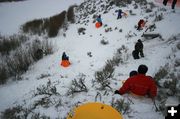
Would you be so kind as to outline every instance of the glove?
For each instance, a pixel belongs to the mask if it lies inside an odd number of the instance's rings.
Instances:
[[[118,90],[117,90],[113,93],[116,94],[120,94]]]

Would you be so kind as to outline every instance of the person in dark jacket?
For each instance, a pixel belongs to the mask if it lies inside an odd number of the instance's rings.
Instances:
[[[69,58],[64,51],[62,55],[62,60],[69,60]]]
[[[143,44],[141,40],[139,38],[137,42],[135,45],[135,51],[137,51],[138,58],[140,53],[141,58],[142,57],[144,57],[143,48]]]
[[[123,18],[122,17],[122,13],[123,13],[121,9],[118,10],[118,15],[117,19]]]
[[[127,79],[123,85],[120,89],[115,91],[115,92],[113,93],[122,95],[126,93],[130,93],[140,96],[144,96],[148,95],[149,97],[153,99],[157,94],[157,87],[155,83],[155,82],[151,76],[146,76],[147,70],[148,72],[148,67],[145,65],[140,65],[138,68],[138,74],[131,77]]]
[[[172,5],[172,9],[174,9],[177,2],[177,0],[173,0]],[[163,4],[166,6],[168,1],[169,0],[163,0]]]

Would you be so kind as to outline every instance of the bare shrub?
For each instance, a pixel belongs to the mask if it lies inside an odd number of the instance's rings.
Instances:
[[[177,43],[176,47],[177,47],[179,51],[180,49],[180,42],[178,43]]]
[[[157,83],[160,87],[160,85],[159,81],[165,77],[165,75],[166,77],[168,73],[167,68],[165,68],[161,67],[157,73],[155,74],[154,78],[156,82],[156,85]]]
[[[147,0],[134,0],[136,4],[137,3],[139,3],[142,7],[142,5],[146,5],[147,4]]]
[[[6,79],[8,78],[8,75],[6,67],[3,63],[0,63],[0,84],[2,84],[6,83]]]
[[[2,77],[1,79],[1,83],[5,83],[8,78],[13,77],[13,80],[21,79],[20,76],[23,73],[27,71],[30,65],[36,61],[40,60],[43,56],[43,55],[47,55],[52,53],[53,51],[53,47],[51,43],[46,40],[42,41],[36,41],[36,40],[31,43],[27,45],[23,46],[20,47],[13,52],[12,55],[7,56],[0,62],[3,62],[4,66],[3,64],[0,68],[0,76]],[[41,53],[37,53],[37,52],[39,49],[43,51],[39,52]]]
[[[43,28],[43,21],[44,23],[43,19],[35,19],[35,20],[25,23],[22,27],[23,32],[28,33],[29,32],[33,34],[36,34],[41,35],[43,30],[45,30],[41,28]]]
[[[85,34],[85,30],[87,29],[80,27],[82,28],[78,28],[78,33],[79,35],[82,34],[84,35]]]
[[[126,4],[131,4],[133,2],[130,0],[114,0],[115,5],[118,6],[126,7],[128,5]]]
[[[111,105],[112,107],[116,109],[119,113],[126,114],[130,113],[131,109],[130,106],[130,102],[125,102],[125,100],[123,99],[119,99],[121,100],[115,100],[117,101],[112,100]]]
[[[49,80],[46,85],[42,85],[38,87],[37,88],[35,94],[34,93],[35,96],[40,95],[46,95],[50,96],[55,95],[59,95],[59,93],[57,91],[56,86],[52,84],[50,80]]]
[[[45,115],[41,115],[40,113],[34,113],[36,114],[32,114],[31,119],[52,119],[50,117]]]
[[[110,82],[109,78],[112,78],[114,74],[113,75],[114,71],[114,67],[111,61],[112,60],[108,60],[106,63],[106,64],[102,71],[99,71],[95,72],[95,77],[96,81],[94,82],[98,82],[96,83],[100,84],[100,88],[99,89],[101,90],[105,90],[108,86],[108,88],[112,89],[110,86]]]
[[[3,55],[8,55],[10,51],[14,50],[18,47],[23,43],[28,40],[30,39],[24,35],[18,35],[14,34],[14,35],[8,37],[2,36],[0,34],[0,53]]]
[[[15,2],[24,1],[26,0],[0,0],[0,2]]]
[[[40,35],[47,33],[49,37],[53,37],[57,36],[57,35],[59,31],[60,27],[62,27],[65,21],[66,15],[66,11],[61,12],[60,14],[53,16],[49,18],[41,19],[36,19],[32,21],[30,21],[21,26],[21,30],[25,33],[35,34]]]
[[[109,42],[104,40],[103,38],[101,41],[102,46],[103,45],[105,45],[109,44]]]
[[[43,115],[39,114],[41,113],[36,113],[32,111],[33,109],[24,108],[24,107],[19,105],[11,108],[9,108],[2,112],[1,119],[25,119],[29,118],[34,119],[50,119],[50,117]]]
[[[75,23],[75,18],[74,11],[74,7],[75,7],[77,6],[73,5],[69,7],[67,13],[67,20],[72,23]]]
[[[110,27],[108,28],[105,29],[106,34],[107,32],[111,32],[112,30],[112,28]]]
[[[22,115],[19,115],[19,112],[20,114],[23,110],[23,107],[18,105],[18,106],[6,109],[3,113],[2,111],[2,114],[1,119],[16,119],[27,118],[27,115],[26,114]]]
[[[48,34],[49,37],[53,37],[57,36],[59,29],[63,24],[65,21],[66,15],[66,11],[64,11],[59,14],[50,18],[49,21],[50,22]]]
[[[70,89],[69,89],[67,94],[69,95],[73,95],[74,93],[87,92],[88,90],[86,86],[84,80],[85,82],[85,75],[83,74],[79,74],[79,77],[78,75],[77,79],[72,80],[71,86]]]
[[[119,64],[119,63],[123,63],[122,55],[125,51],[125,53],[127,52],[127,48],[123,45],[122,47],[117,50],[117,52],[113,58],[114,59],[108,60],[107,61],[103,69],[99,71],[96,71],[95,74],[95,81],[94,79],[93,84],[97,82],[99,85],[100,83],[100,87],[97,88],[101,90],[106,90],[107,88],[109,89],[113,89],[110,86],[110,79],[113,78],[114,74],[115,65],[116,66],[120,65]]]
[[[24,49],[22,48],[18,50],[14,53],[14,55],[13,56],[9,56],[6,61],[7,66],[8,68],[8,72],[10,76],[15,76],[16,78],[14,79],[18,79],[20,75],[28,70],[28,68],[33,61],[32,60],[30,55],[26,53]]]
[[[162,20],[163,18],[164,20],[164,17],[162,13],[160,14],[158,16],[156,12],[154,22],[157,22]]]

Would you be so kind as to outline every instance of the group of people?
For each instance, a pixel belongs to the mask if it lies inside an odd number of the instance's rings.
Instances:
[[[124,95],[122,94],[128,93],[139,96],[147,96],[153,99],[157,94],[157,87],[155,82],[151,76],[147,76],[146,74],[148,70],[148,68],[146,65],[142,64],[138,67],[137,71],[135,70],[131,71],[129,75],[129,78],[124,82],[122,87],[118,90],[115,90],[114,94]],[[141,40],[139,39],[135,45],[135,48],[132,53],[134,59],[139,59],[140,57],[144,57],[143,48],[143,44]],[[63,52],[61,65],[65,67],[69,66],[70,65],[69,58],[66,54],[67,53]],[[137,30],[142,30],[146,22],[142,19],[140,21],[139,19]],[[99,15],[96,20],[99,26],[102,26],[103,23],[102,22],[101,15]],[[118,19],[122,18],[122,14],[124,14],[120,8],[118,11],[118,15],[117,19]],[[176,4],[177,0],[173,0],[172,5],[172,9],[174,9]],[[168,0],[164,0],[163,3],[165,5],[167,5]]]

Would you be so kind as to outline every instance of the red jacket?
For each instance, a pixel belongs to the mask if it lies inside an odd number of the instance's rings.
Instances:
[[[145,76],[144,74],[139,74],[135,76],[133,76],[127,79],[123,85],[119,90],[119,92],[121,95],[128,92],[131,92],[137,95],[143,96],[148,95],[153,98],[154,97],[157,95],[157,87],[153,79],[151,79],[153,78],[149,76]]]

